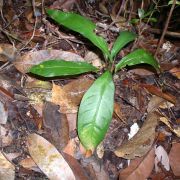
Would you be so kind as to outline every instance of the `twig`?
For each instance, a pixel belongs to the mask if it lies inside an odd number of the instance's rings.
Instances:
[[[26,41],[26,44],[18,51],[21,51],[31,42],[34,37],[37,25],[37,17],[35,11],[35,0],[32,0],[32,2],[33,12],[35,17],[35,21],[32,35],[30,39],[29,39],[27,43]]]
[[[22,43],[23,44],[24,44],[23,40],[20,39],[14,35],[9,33],[8,31],[4,30],[0,27],[0,31],[6,35],[10,41],[11,43],[11,41],[10,37]]]
[[[103,23],[96,23],[97,26],[104,29],[104,30],[108,30],[108,29],[113,32],[117,32],[117,33],[121,31],[121,29],[113,26],[110,27],[110,25]],[[123,29],[122,28],[122,30],[123,30]]]
[[[165,36],[169,36],[173,37],[180,38],[180,33],[176,32],[168,31],[166,31]],[[163,31],[159,29],[149,28],[148,27],[147,31],[157,34],[161,34],[162,32]]]
[[[176,0],[173,0],[173,3],[170,10],[166,23],[162,34],[159,42],[154,56],[157,57],[157,55],[161,46],[163,42],[164,37],[166,33],[169,23],[170,20],[175,6],[176,2]]]

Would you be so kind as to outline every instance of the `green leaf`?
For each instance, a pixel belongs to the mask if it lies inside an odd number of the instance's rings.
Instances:
[[[122,31],[116,40],[111,51],[111,59],[113,59],[122,48],[127,44],[132,41],[136,38],[136,35],[134,33],[127,31],[123,31],[123,33]]]
[[[33,66],[30,70],[30,72],[35,74],[38,75],[45,77],[66,76],[69,75],[83,74],[82,73],[93,71],[97,71],[97,68],[93,66],[92,65],[85,62],[75,62],[71,61],[57,60],[48,60],[50,61],[45,61],[37,65]]]
[[[144,18],[143,21],[146,22],[157,22],[157,19],[155,18]]]
[[[115,90],[112,75],[109,71],[107,71],[97,79],[83,97],[81,102],[78,114],[78,134],[81,142],[84,146],[86,149],[91,150],[93,151],[96,146],[103,140],[106,133],[108,129],[110,122],[112,118],[114,99],[114,92]]]
[[[159,64],[158,63],[154,57],[148,52],[143,49],[138,49],[134,51],[121,59],[121,61],[117,64],[115,68],[115,72],[116,72],[126,66],[131,66],[139,64],[144,64],[144,63],[148,64],[152,66],[157,70],[161,69],[160,68]]]
[[[138,8],[138,15],[140,19],[143,19],[145,14],[145,11],[142,9]]]
[[[88,39],[102,51],[106,57],[108,57],[110,56],[107,43],[106,42],[102,37],[96,35],[95,32],[96,26],[93,22],[86,18],[82,16],[75,13],[70,12],[66,12],[55,10],[49,9],[46,11],[49,16],[58,23],[74,31],[79,33]]]
[[[168,3],[168,5],[172,5],[173,4],[173,0],[170,0]],[[176,4],[179,5],[180,5],[180,1],[176,0]]]
[[[136,24],[141,20],[134,18],[129,22],[132,24]]]

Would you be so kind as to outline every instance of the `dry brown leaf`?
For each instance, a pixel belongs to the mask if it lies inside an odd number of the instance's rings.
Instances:
[[[64,113],[76,113],[78,109],[78,105],[79,105],[83,95],[89,88],[93,82],[93,80],[89,80],[91,79],[84,77],[82,77],[78,79],[73,81],[62,87],[53,84],[52,94],[52,98],[51,102],[56,103],[54,104],[60,105],[61,112]]]
[[[172,146],[172,147],[169,154],[170,165],[173,172],[175,176],[180,176],[180,154],[179,156],[180,150],[180,143],[174,143]]]
[[[125,169],[124,169],[120,172],[119,179],[122,180],[144,180],[148,178],[151,173],[152,169],[153,171],[154,164],[155,152],[153,147],[150,152],[144,157],[140,158],[137,158],[131,161],[129,166]]]
[[[175,96],[171,95],[172,94],[161,92],[163,91],[159,88],[153,85],[146,84],[142,84],[139,86],[146,88],[144,89],[148,89],[146,90],[150,92],[150,93],[163,98],[164,99],[174,104],[176,104],[176,100],[177,100]]]
[[[128,123],[126,122],[124,114],[122,112],[120,104],[119,104],[115,102],[114,105],[114,116],[115,114],[118,118],[118,119],[122,120],[126,125]]]
[[[105,5],[104,1],[102,2],[100,2],[99,5],[99,10],[104,14],[108,14],[108,11]]]
[[[2,126],[0,124],[0,133],[1,143],[1,147],[7,146],[11,144],[9,143],[11,143],[13,138],[11,134],[10,135],[10,131],[6,129]]]
[[[90,160],[92,161],[88,163],[86,168],[90,175],[91,179],[102,180],[109,180],[108,173],[105,171],[103,166],[102,163],[101,163],[97,160],[95,158]]]
[[[180,136],[180,127],[173,128],[169,121],[166,117],[160,117],[160,121],[161,121],[169,127],[171,131],[175,133],[179,138]]]
[[[148,104],[147,111],[149,113],[157,109],[157,107],[158,109],[160,105],[166,101],[162,98],[154,95],[150,100]]]
[[[168,72],[172,73],[172,75],[176,76],[179,80],[180,78],[180,68],[179,67],[175,67]]]
[[[11,61],[15,59],[16,54],[16,50],[14,46],[10,44],[0,44],[0,61],[4,62],[9,61]]]
[[[87,177],[87,173],[85,171],[80,165],[78,161],[73,157],[65,153],[63,153],[63,155],[65,159],[66,160],[73,171],[74,175],[75,173],[76,180],[88,180],[89,178]]]
[[[67,144],[69,140],[69,127],[66,115],[59,112],[59,106],[54,104],[55,103],[47,102],[44,104],[43,113],[43,117],[44,127],[50,130],[51,133],[48,133],[50,138],[51,138],[53,143],[60,152]]]
[[[57,0],[52,3],[54,4],[50,6],[50,8],[55,9],[63,9],[64,10],[65,8],[66,11],[70,11],[72,8],[74,4],[75,2],[76,4],[76,0],[67,0],[69,1],[63,0]]]
[[[71,169],[63,157],[52,144],[50,144],[47,140],[40,136],[36,134],[30,134],[27,140],[27,141],[29,152],[31,156],[35,162],[42,171],[49,179],[53,180],[70,179],[74,180],[76,179]]]
[[[88,51],[85,56],[84,58],[87,62],[92,64],[94,66],[100,69],[102,68],[102,62],[99,56],[95,53],[91,51]]]
[[[64,149],[63,150],[64,153],[68,154],[73,157],[75,157],[77,152],[79,142],[78,138],[72,138],[74,139],[70,139],[68,143]]]
[[[15,176],[15,167],[6,159],[2,153],[1,151],[0,154],[0,179],[3,180],[14,180]]]
[[[117,18],[117,15],[111,14],[110,15],[112,20],[118,28],[124,29],[123,28],[125,29],[126,25],[126,19],[122,16],[118,16]]]
[[[24,55],[19,57],[13,62],[15,67],[22,73],[27,73],[32,66],[35,65],[36,65],[44,61],[51,60],[55,60],[55,59],[59,60],[74,61],[84,61],[81,56],[77,55],[77,54],[65,51],[59,50],[39,50],[41,51],[32,52],[28,52],[28,53]]]
[[[138,67],[140,68],[134,68],[128,71],[130,73],[131,73],[142,76],[149,76],[154,74],[156,73],[151,70],[145,69],[146,68],[142,68]]]
[[[69,130],[70,132],[75,130],[77,127],[76,123],[77,121],[77,113],[68,113],[66,114],[69,125]]]
[[[158,119],[158,115],[155,115],[157,114],[153,112],[148,114],[146,119],[142,127],[137,133],[137,134],[130,139],[127,143],[121,146],[114,152],[118,157],[122,157],[128,159],[132,159],[136,157],[141,157],[147,153],[151,147],[154,141],[155,137],[155,129],[157,125]]]
[[[39,172],[40,172],[40,170],[36,164],[31,157],[27,157],[27,158],[20,161],[19,164],[20,165],[25,168],[28,169],[33,170]]]
[[[52,97],[51,102],[55,103],[55,104],[60,106],[60,111],[63,113],[76,113],[77,111],[77,106],[72,103],[70,98],[69,100],[66,95],[66,93],[63,89],[63,87],[53,84],[52,93]]]

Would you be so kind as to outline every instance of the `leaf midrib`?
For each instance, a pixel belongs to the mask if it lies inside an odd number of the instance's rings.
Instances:
[[[91,131],[91,142],[93,142],[92,139],[93,141],[93,136],[92,135],[94,131],[95,123],[96,122],[95,119],[98,119],[94,117],[98,117],[95,115],[99,113],[98,112],[100,108],[100,104],[102,104],[101,101],[102,103],[102,98],[105,91],[105,88],[103,88],[106,84],[108,82],[104,82],[103,87],[102,85],[102,89],[100,93],[101,95],[102,94],[100,99],[98,103],[98,108],[96,108],[96,111],[94,116],[93,117],[93,121],[94,119],[93,123],[92,124],[93,126],[92,127],[93,131]],[[103,93],[101,93],[101,92],[102,92]],[[99,127],[98,128],[99,130]]]

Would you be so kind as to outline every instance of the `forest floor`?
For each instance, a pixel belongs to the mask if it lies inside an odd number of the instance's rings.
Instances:
[[[38,180],[43,179],[89,179],[98,180],[113,179],[130,179],[137,180],[150,179],[155,180],[168,179],[180,179],[180,100],[180,70],[179,66],[180,50],[178,39],[170,40],[165,36],[161,47],[156,51],[160,37],[150,31],[151,26],[143,22],[133,26],[126,21],[122,16],[118,15],[119,4],[114,1],[110,4],[101,2],[87,1],[78,2],[74,0],[64,1],[30,1],[26,0],[4,1],[0,0],[1,15],[0,20],[0,148],[0,180],[13,179]],[[87,73],[77,76],[72,76],[49,79],[38,77],[27,72],[29,68],[45,60],[59,58],[78,60],[84,60],[103,70],[104,66],[100,59],[101,55],[91,43],[81,36],[58,25],[47,17],[44,8],[59,9],[67,11],[73,11],[87,17],[97,24],[98,28],[97,32],[107,40],[110,48],[119,33],[125,29],[140,34],[135,42],[129,44],[117,55],[117,60],[128,54],[132,49],[141,48],[145,49],[154,55],[156,52],[156,58],[162,70],[158,73],[147,65],[139,65],[124,69],[116,74],[113,78],[116,87],[113,117],[108,131],[104,139],[94,152],[86,151],[79,141],[77,130],[77,115],[80,102],[84,94],[99,75],[92,73]]]

